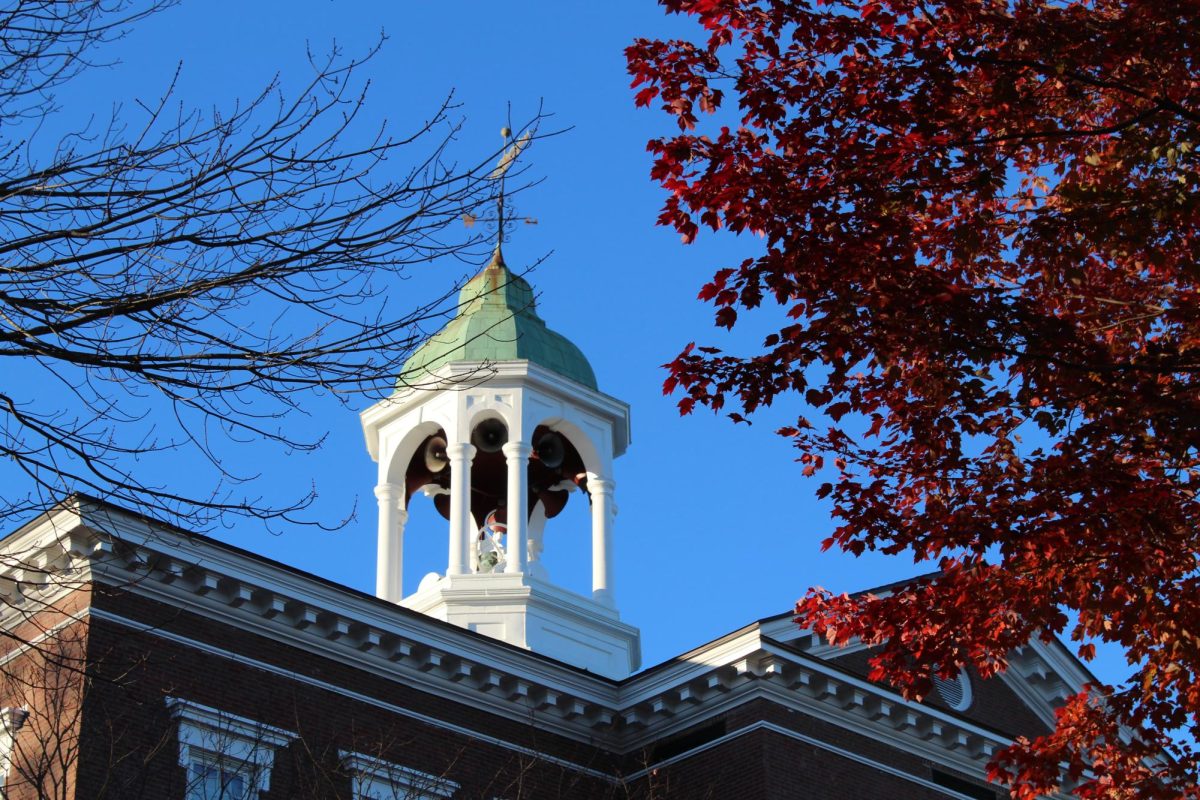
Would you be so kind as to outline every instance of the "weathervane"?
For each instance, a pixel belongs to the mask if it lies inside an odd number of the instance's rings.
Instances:
[[[495,222],[497,227],[496,253],[499,257],[501,247],[505,239],[505,224],[511,220],[506,216],[505,178],[507,173],[520,155],[532,140],[531,132],[527,131],[514,141],[510,127],[505,127],[500,130],[504,141],[508,146],[488,178],[499,182],[496,204],[496,215],[492,217],[479,217],[470,213],[465,213],[461,216],[465,226],[470,228],[477,222]],[[517,218],[527,224],[537,224],[536,218],[530,217]]]

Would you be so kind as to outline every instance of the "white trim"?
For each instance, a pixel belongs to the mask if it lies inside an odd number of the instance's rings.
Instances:
[[[275,674],[341,695],[449,731],[511,750],[614,784],[640,779],[653,770],[673,764],[731,739],[759,729],[767,729],[848,758],[938,791],[958,800],[972,799],[919,777],[801,733],[764,721],[755,722],[719,738],[623,777],[619,777],[495,737],[488,735],[332,684],[270,665],[245,656],[218,648],[97,609],[92,614],[98,619],[126,626]]]
[[[16,734],[23,725],[28,717],[28,710],[23,707],[6,707],[0,709],[0,800],[7,797],[7,785]]]
[[[669,667],[619,686],[447,626],[393,611],[372,600],[335,594],[332,587],[320,586],[321,594],[305,592],[313,582],[293,579],[293,586],[283,587],[271,579],[269,564],[254,578],[228,577],[225,560],[238,554],[221,553],[222,563],[188,569],[169,581],[155,573],[137,580],[121,576],[119,562],[104,562],[102,572],[136,592],[202,613],[206,616],[402,682],[433,694],[469,704],[523,722],[533,710],[539,710],[542,728],[577,740],[598,743],[622,753],[636,746],[627,732],[612,728],[614,715],[631,713],[652,724],[657,735],[709,716],[709,691],[703,688],[715,671],[726,672],[731,663],[755,663],[754,668],[728,678],[736,683],[763,678],[779,681],[787,670],[822,683],[848,687],[907,711],[877,726],[891,734],[911,732],[899,738],[907,749],[941,759],[943,752],[923,729],[958,730],[1006,745],[1011,741],[942,710],[910,703],[886,689],[838,671],[831,675],[829,664],[764,641],[756,627],[691,657],[697,661]],[[802,682],[792,684],[800,708],[812,707]],[[848,710],[826,692],[823,696],[836,714]],[[842,727],[870,724],[873,718],[839,720]],[[679,697],[698,694],[706,698],[699,704]],[[759,670],[764,655],[774,662]],[[665,714],[654,709],[665,704]],[[154,556],[160,562],[173,557]]]
[[[1081,666],[1062,656],[1061,649],[1040,643],[1035,636],[1026,645],[1013,651],[1009,656],[1009,668],[999,675],[1009,687],[1042,721],[1049,729],[1054,730],[1057,720],[1056,710],[1066,696],[1081,691],[1084,684],[1091,680]]]
[[[307,685],[334,693],[451,732],[538,758],[546,762],[563,766],[594,777],[611,780],[611,776],[590,768],[494,737],[369,696],[338,685],[268,664],[249,657],[187,638],[153,626],[127,619],[118,615],[94,608],[91,614],[97,619],[117,624],[180,644]],[[531,721],[527,714],[525,722]]]
[[[825,673],[829,679],[885,700],[893,704],[924,715],[940,724],[946,724],[1005,746],[1012,743],[1012,739],[982,727],[968,720],[933,707],[905,700],[901,694],[847,672],[839,671],[832,675]],[[781,658],[791,660],[816,672],[833,665],[824,664],[820,660],[788,652],[768,645],[764,643],[763,651]]]
[[[599,779],[611,782],[616,780],[612,775],[434,717],[350,689],[265,663],[244,655],[220,648],[95,608],[92,613],[97,619],[124,626],[304,684],[321,689],[460,735],[507,749]],[[834,713],[822,713],[818,705],[801,705],[782,687],[759,683],[729,694],[726,701],[705,704],[704,714],[681,720],[676,724],[655,729],[651,738],[660,739],[678,728],[691,727],[753,699],[765,698],[786,708],[794,708],[821,720],[883,742],[911,755],[932,760],[968,774],[984,774],[980,764],[919,740],[907,741],[896,733],[887,734],[863,725],[849,726],[849,719],[841,719]],[[523,721],[541,728],[544,718],[528,711]],[[627,753],[644,746],[645,742],[631,742],[621,752]]]
[[[276,639],[285,638],[310,651],[315,646],[326,652],[345,650],[339,643],[314,634],[324,625],[288,626],[296,630],[281,630],[279,622],[289,619],[287,612],[265,619],[258,602],[229,603],[220,587],[244,586],[251,595],[274,596],[295,606],[340,617],[364,627],[411,638],[455,656],[489,664],[516,677],[536,682],[590,703],[613,704],[618,690],[614,683],[517,648],[497,648],[492,640],[414,613],[401,612],[392,605],[351,594],[271,564],[248,561],[247,557],[173,531],[152,527],[137,520],[127,520],[112,514],[107,521],[124,543],[150,551],[146,554],[157,567],[152,573],[132,573],[115,560],[97,565],[106,577],[130,591],[157,599],[165,599],[224,621],[241,629],[250,629]],[[360,664],[362,653],[350,648]]]
[[[349,751],[340,751],[342,766],[352,777],[352,800],[432,800],[451,797],[459,787],[458,783],[444,778],[396,764],[383,759]]]
[[[211,765],[242,775],[255,792],[269,791],[270,775],[274,764],[276,748],[284,747],[296,736],[288,731],[177,697],[167,697],[166,703],[173,719],[178,720],[179,764],[185,771],[190,785],[192,768],[197,765]]]
[[[570,399],[574,405],[613,423],[613,457],[624,453],[630,441],[629,405],[598,390],[591,389],[535,363],[524,360],[490,362],[449,362],[431,373],[428,385],[399,391],[359,412],[368,451],[374,461],[379,459],[379,431],[386,424],[427,400],[432,391],[469,389],[485,386],[489,389],[524,385]]]
[[[796,692],[780,684],[768,681],[743,683],[723,695],[704,702],[702,713],[676,716],[669,724],[648,726],[625,741],[621,752],[626,753],[649,747],[678,733],[697,726],[756,700],[763,700],[892,748],[901,753],[940,764],[967,774],[982,778],[986,775],[985,764],[990,755],[1010,742],[989,740],[974,736],[965,736],[954,728],[942,727],[930,721],[919,729],[921,737],[890,727],[888,716],[882,715],[878,723],[856,716],[854,707],[838,710],[821,701]],[[893,710],[907,713],[903,707],[897,706]]]
[[[598,721],[610,714],[679,690],[682,684],[704,679],[711,672],[760,651],[908,709],[925,717],[992,739],[998,735],[939,709],[908,702],[887,689],[857,678],[820,659],[770,644],[757,625],[713,646],[698,648],[680,662],[618,685],[518,649],[497,646],[487,639],[380,604],[266,563],[246,564],[246,557],[113,510],[102,515],[126,544],[136,548],[128,554],[157,565],[150,573],[125,570],[117,557],[98,562],[98,573],[139,594],[167,601],[246,630],[362,667],[367,663],[384,674],[417,682],[421,689],[523,720],[530,708],[492,691],[480,691],[473,681],[441,680],[439,672],[413,658],[396,659],[396,653],[379,646],[382,637],[395,636],[425,652],[434,651],[473,669],[486,667],[504,680],[517,680],[570,698],[571,713],[546,713],[544,722],[561,735],[620,745]],[[94,535],[74,534],[73,540],[90,539],[83,550],[95,550]],[[589,707],[582,716],[573,712],[575,700]],[[275,612],[275,606],[287,606],[285,613]]]
[[[9,539],[12,549],[31,544],[24,534],[55,527],[56,535],[40,544],[69,554],[95,577],[159,601],[430,693],[526,724],[535,713],[540,729],[622,753],[707,719],[732,696],[770,696],[773,701],[938,762],[967,763],[973,776],[994,750],[1012,741],[952,713],[915,703],[765,636],[763,625],[754,625],[683,655],[678,661],[617,684],[350,592],[339,587],[104,506],[85,504],[84,522],[95,526],[68,530],[50,525],[30,526]],[[1058,691],[1065,685],[1034,647],[1014,659],[1020,678],[1026,661],[1039,672],[1029,678],[1032,691]]]

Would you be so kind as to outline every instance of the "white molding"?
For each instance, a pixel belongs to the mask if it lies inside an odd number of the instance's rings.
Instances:
[[[418,447],[438,428],[446,438],[448,454],[456,454],[450,466],[451,511],[446,531],[448,551],[445,573],[433,586],[424,580],[415,594],[387,598],[435,617],[614,679],[624,679],[640,667],[640,643],[637,629],[619,621],[613,606],[609,563],[611,515],[600,511],[611,507],[611,495],[598,492],[611,484],[614,459],[623,453],[629,440],[629,406],[524,359],[498,362],[452,362],[441,366],[423,385],[399,391],[362,412],[360,417],[369,453],[376,462],[378,485],[403,485]],[[513,507],[524,507],[527,492],[522,488],[526,473],[518,463],[532,451],[534,433],[544,425],[571,443],[582,463],[592,497],[592,597],[557,594],[545,599],[541,586],[521,575],[523,568],[528,540],[524,517],[510,529],[510,547],[520,540],[520,558],[508,558],[504,575],[477,569],[479,520],[473,517],[470,485],[473,432],[482,419],[501,421],[507,430],[509,455],[505,457],[506,491]],[[377,587],[399,586],[404,566],[392,509],[388,506],[378,517]],[[589,604],[608,606],[604,615],[584,608]],[[396,502],[407,506],[406,494]]]
[[[612,679],[626,678],[640,663],[640,634],[637,628],[621,621],[615,610],[593,600],[525,573],[449,575],[406,598],[399,605],[462,627],[486,632],[492,637]],[[570,640],[563,635],[564,630],[571,633]]]
[[[1056,724],[1056,710],[1067,696],[1079,692],[1090,679],[1078,664],[1069,663],[1056,648],[1048,646],[1032,638],[1027,645],[1012,652],[1009,658],[1009,667],[1001,676],[1007,686],[1052,730]]]
[[[244,655],[213,646],[97,609],[92,614],[98,619],[127,627],[276,675],[337,694],[462,736],[491,744],[613,784],[637,779],[650,770],[671,764],[707,749],[712,743],[701,745],[627,776],[620,777],[530,748],[425,714],[309,676],[289,671]],[[923,752],[910,753],[967,774],[984,775],[981,765],[946,759],[944,754],[929,748]],[[767,696],[759,689],[740,696],[731,696],[725,704],[712,706],[714,713],[704,717],[716,716],[737,705]],[[780,730],[821,748],[837,752],[839,748],[815,738],[782,728]],[[765,726],[778,727],[766,722],[757,722],[729,734],[725,738]],[[540,727],[542,721],[527,714],[524,722]],[[691,727],[703,721],[692,720],[682,727]],[[672,731],[658,731],[659,739]],[[937,788],[953,797],[958,796],[948,790]],[[860,757],[863,763],[874,764],[870,759]],[[768,699],[779,701],[777,696]],[[626,751],[636,750],[639,745]]]
[[[299,683],[323,690],[405,717],[476,740],[485,742],[601,779],[612,780],[611,775],[526,747],[389,702],[345,687],[272,665],[244,655],[210,645],[108,612],[95,608],[92,613],[95,618],[215,655],[233,662],[258,669],[266,673],[293,680]],[[526,714],[524,722],[529,723],[532,715]]]
[[[451,362],[440,367],[431,374],[428,382],[421,387],[399,391],[361,411],[360,417],[368,450],[373,459],[378,459],[378,433],[383,426],[425,402],[432,392],[445,390],[468,390],[480,387],[509,388],[519,385],[535,388],[570,400],[572,404],[613,421],[613,456],[624,454],[630,441],[629,405],[605,393],[584,386],[535,363],[523,360],[492,362]]]
[[[26,707],[6,707],[0,709],[0,798],[6,797],[7,782],[11,764],[16,735],[27,719],[29,713]]]
[[[277,748],[283,747],[296,738],[295,734],[273,726],[177,697],[167,697],[166,703],[173,719],[178,720],[179,765],[184,768],[189,784],[192,779],[191,770],[195,764],[210,764],[244,775],[257,792],[268,791]]]
[[[679,660],[617,684],[545,658],[430,619],[211,542],[104,508],[97,514],[81,513],[77,531],[58,526],[58,539],[45,544],[62,550],[59,539],[69,539],[69,549],[98,577],[130,591],[409,686],[526,724],[535,719],[542,730],[619,752],[630,752],[642,743],[704,721],[741,696],[759,696],[864,735],[883,739],[905,752],[965,768],[969,775],[980,771],[990,754],[1011,741],[952,713],[904,700],[897,694],[769,638],[757,624],[686,654]],[[246,658],[95,609],[92,614],[248,663]],[[306,678],[256,661],[258,667],[299,680]],[[1034,648],[1026,658],[1039,660],[1049,675],[1057,674]],[[347,695],[340,686],[321,685]]]
[[[1066,696],[1081,691],[1084,684],[1092,680],[1074,659],[1063,654],[1063,648],[1046,644],[1034,638],[1024,647],[1011,652],[1008,669],[996,674],[1046,726],[1052,729],[1056,724],[1056,710]],[[832,645],[822,641],[808,630],[798,628],[790,617],[768,620],[760,626],[765,636],[802,650],[811,656],[836,662],[839,657],[868,650],[872,647],[856,638],[844,645]],[[969,704],[955,710],[964,711],[969,708]],[[788,633],[789,628],[796,630],[795,634]]]
[[[460,785],[453,781],[360,753],[347,751],[339,751],[343,768],[351,774],[353,800],[426,800],[451,797]]]
[[[909,703],[895,694],[890,699],[881,694],[863,691],[859,682],[847,676],[830,676],[778,660],[769,652],[761,651],[742,661],[740,667],[728,667],[710,674],[706,680],[718,682],[722,688],[709,695],[702,695],[696,700],[683,697],[689,687],[681,687],[677,694],[621,711],[622,717],[634,730],[627,729],[622,751],[631,752],[698,725],[758,698],[872,740],[881,742],[899,751],[946,765],[983,779],[987,762],[997,750],[1010,744],[1012,740],[972,725],[953,724],[924,713],[925,707]]]
[[[641,738],[628,740],[626,746],[614,749],[625,754],[636,751],[651,741],[667,737],[676,731],[697,725],[748,701],[763,698],[865,736],[883,741],[909,754],[944,764],[967,774],[983,776],[985,759],[956,755],[938,744],[954,730],[943,728],[924,728],[930,735],[924,741],[895,734],[887,735],[862,723],[848,725],[849,719],[830,710],[814,714],[814,705],[806,704],[783,688],[758,684],[744,686],[713,702],[706,702],[700,715],[667,719],[675,724],[657,726]],[[114,623],[202,651],[259,670],[331,692],[439,728],[563,766],[593,777],[611,780],[611,775],[452,723],[331,683],[289,670],[231,651],[194,640],[95,608],[91,614],[97,619]],[[529,710],[518,720],[545,730],[548,715],[540,715]],[[595,735],[589,739],[576,735],[575,739],[596,745],[602,744]]]

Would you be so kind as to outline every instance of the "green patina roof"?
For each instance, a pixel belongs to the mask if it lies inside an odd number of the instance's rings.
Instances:
[[[528,282],[508,270],[498,249],[490,264],[466,284],[460,292],[457,314],[446,326],[423,344],[405,363],[403,373],[410,383],[445,364],[458,361],[498,361],[527,360],[597,390],[594,372],[579,348],[561,335],[549,329],[537,314],[533,292]]]

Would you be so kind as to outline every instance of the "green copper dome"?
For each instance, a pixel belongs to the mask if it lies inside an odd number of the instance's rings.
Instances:
[[[451,362],[528,360],[593,389],[598,389],[594,372],[581,351],[563,336],[549,329],[537,314],[533,292],[528,282],[509,272],[498,249],[490,264],[464,286],[460,293],[457,314],[444,328],[424,343],[405,363],[403,373],[408,382],[417,382],[425,374]]]

